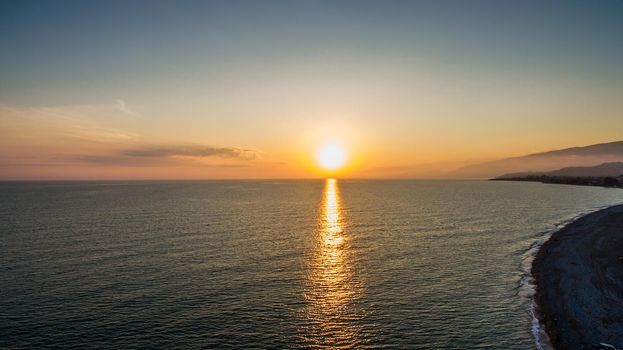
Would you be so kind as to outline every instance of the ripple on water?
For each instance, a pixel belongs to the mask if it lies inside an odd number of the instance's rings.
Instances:
[[[208,181],[200,182],[0,184],[0,284],[0,348],[74,347],[79,348],[409,348],[429,349],[450,348],[474,349],[483,348],[525,349],[535,347],[533,318],[530,313],[533,286],[529,274],[532,256],[555,223],[587,210],[623,201],[623,191],[538,184],[476,181],[290,181],[255,182]]]

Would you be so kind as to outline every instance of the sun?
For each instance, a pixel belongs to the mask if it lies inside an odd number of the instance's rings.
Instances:
[[[331,171],[336,170],[343,166],[346,160],[346,152],[344,148],[341,144],[337,143],[329,143],[320,147],[317,153],[317,159],[319,163],[325,170],[329,170]]]

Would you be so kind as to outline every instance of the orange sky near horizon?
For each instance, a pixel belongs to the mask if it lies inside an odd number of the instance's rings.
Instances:
[[[228,179],[344,177],[353,178],[442,178],[453,177],[448,172],[462,165],[534,152],[613,140],[621,132],[612,128],[606,141],[601,136],[578,132],[573,139],[534,134],[529,138],[510,138],[503,140],[487,137],[471,139],[473,131],[461,133],[454,130],[425,135],[430,126],[423,124],[420,132],[414,129],[412,137],[387,125],[341,122],[332,124],[331,120],[311,121],[304,127],[299,119],[288,127],[274,125],[258,136],[253,132],[249,137],[253,142],[242,139],[237,143],[229,142],[224,146],[204,141],[189,130],[189,137],[176,136],[174,132],[140,134],[140,126],[148,117],[131,111],[126,104],[122,110],[118,102],[107,105],[95,106],[24,108],[0,106],[0,157],[3,162],[0,178],[8,180],[87,179]],[[347,154],[344,165],[334,170],[323,169],[317,158],[318,149],[324,145],[336,141],[342,144]]]

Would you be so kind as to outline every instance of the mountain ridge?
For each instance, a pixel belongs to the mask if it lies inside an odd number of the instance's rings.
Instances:
[[[623,141],[612,141],[614,142],[601,143],[584,146],[580,146],[542,152],[469,165],[458,168],[453,173],[454,176],[468,178],[489,178],[511,173],[532,172],[540,173],[558,170],[568,167],[591,167],[606,163],[623,162]]]

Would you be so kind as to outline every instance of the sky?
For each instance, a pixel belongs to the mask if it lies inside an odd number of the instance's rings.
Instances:
[[[0,180],[86,179],[201,179],[353,177],[358,178],[447,177],[457,166],[560,148],[623,140],[623,1],[213,1],[25,1],[0,1]],[[334,172],[321,168],[315,156],[325,144],[341,144],[347,157],[344,166]]]

